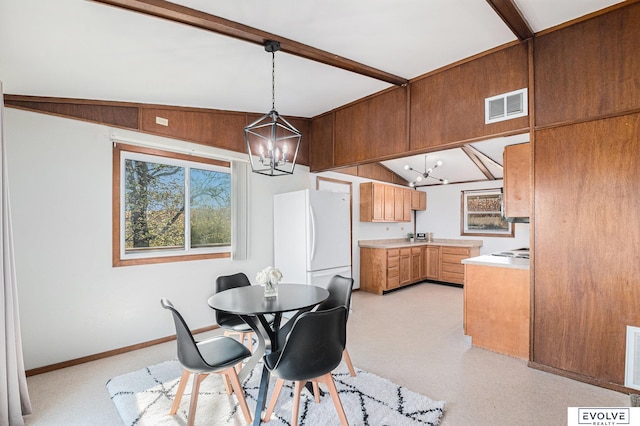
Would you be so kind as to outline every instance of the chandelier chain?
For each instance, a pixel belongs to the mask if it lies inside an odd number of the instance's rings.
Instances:
[[[272,110],[275,110],[275,51],[270,53],[272,53]]]

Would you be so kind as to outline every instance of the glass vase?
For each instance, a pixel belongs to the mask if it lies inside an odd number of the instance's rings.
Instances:
[[[270,298],[277,297],[278,293],[278,284],[270,281],[265,284],[264,289],[264,297],[266,298]]]

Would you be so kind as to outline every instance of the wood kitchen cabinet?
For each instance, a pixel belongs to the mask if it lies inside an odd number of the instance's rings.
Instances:
[[[456,284],[464,284],[464,265],[460,262],[463,258],[479,256],[479,247],[468,247],[431,245],[407,245],[406,247],[388,248],[360,247],[360,286],[361,290],[378,294],[400,287],[422,281],[427,279],[431,280],[448,282]]]
[[[410,190],[411,198],[411,210],[419,210],[423,211],[426,210],[426,192],[421,191],[417,190]]]
[[[430,245],[428,246],[423,246],[421,250],[422,250],[422,278],[425,279],[440,280],[440,246],[434,246]]]
[[[423,274],[422,269],[423,271],[422,248],[420,247],[411,247],[411,274],[410,278],[411,282],[415,282],[419,281],[423,279]]]
[[[503,156],[504,170],[504,215],[507,217],[530,217],[531,164],[530,143],[523,144],[511,145],[505,147]]]
[[[411,191],[406,188],[374,182],[365,182],[360,184],[360,222],[411,222]]]
[[[466,258],[474,257],[479,255],[479,248],[442,246],[440,249],[440,276],[439,280],[452,283],[460,284],[464,284],[464,279],[465,275],[464,270],[464,265],[460,262]]]

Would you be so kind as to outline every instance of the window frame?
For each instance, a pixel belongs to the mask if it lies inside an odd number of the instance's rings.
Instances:
[[[113,147],[112,204],[112,263],[114,267],[177,262],[209,259],[230,258],[232,249],[231,245],[227,250],[203,253],[191,252],[157,255],[150,254],[149,256],[130,258],[122,258],[121,245],[123,241],[123,231],[121,221],[121,214],[123,207],[123,200],[121,196],[121,180],[122,152],[147,155],[192,163],[196,169],[198,163],[228,168],[231,173],[231,162],[178,153],[164,150],[114,142]]]
[[[468,197],[481,196],[490,197],[494,198],[497,203],[501,205],[503,197],[502,188],[492,188],[490,189],[485,189],[465,190],[461,191],[461,199],[460,236],[507,237],[512,238],[515,234],[515,228],[513,223],[507,222],[502,214],[502,209],[486,211],[474,211],[469,209]],[[469,215],[476,213],[484,213],[499,214],[501,225],[506,225],[506,229],[490,228],[486,230],[474,229],[470,229],[468,221]]]

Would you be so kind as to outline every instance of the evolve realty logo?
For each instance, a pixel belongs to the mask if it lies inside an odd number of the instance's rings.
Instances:
[[[578,408],[578,424],[581,425],[604,426],[625,425],[639,424],[635,422],[630,424],[630,408]]]

